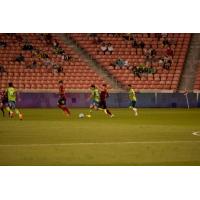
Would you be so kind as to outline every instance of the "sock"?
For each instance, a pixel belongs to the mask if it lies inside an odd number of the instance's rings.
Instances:
[[[1,110],[3,114],[4,117],[5,115],[4,108],[2,106]]]
[[[8,112],[12,112],[10,108],[11,107],[6,107],[6,109]]]
[[[63,111],[68,113],[69,115],[70,113],[70,112],[68,108],[66,106],[65,108],[64,106]]]
[[[112,114],[107,108],[106,111],[109,115],[113,115]]]
[[[15,109],[15,113],[18,115],[20,115],[20,113],[18,109]]]

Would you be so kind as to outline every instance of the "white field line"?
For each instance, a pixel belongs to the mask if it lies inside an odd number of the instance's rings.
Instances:
[[[130,144],[163,144],[186,143],[200,143],[200,139],[199,141],[190,140],[192,141],[177,140],[175,141],[144,141],[122,142],[95,142],[77,143],[67,143],[49,144],[44,144],[46,143],[40,144],[0,144],[0,147],[13,147],[11,146],[18,147],[16,146],[22,147],[26,147],[49,146],[70,146],[85,145],[83,146],[90,145],[113,145]]]

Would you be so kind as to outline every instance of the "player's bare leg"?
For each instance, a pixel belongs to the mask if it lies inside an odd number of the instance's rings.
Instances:
[[[5,115],[5,113],[3,105],[0,105],[2,113],[3,113],[3,118]]]
[[[70,111],[69,110],[66,106],[60,105],[57,106],[62,110],[63,110],[64,114],[67,116],[71,115],[70,114]]]
[[[15,109],[15,112],[18,116],[20,120],[23,120],[23,116],[21,112],[17,109]]]
[[[104,113],[109,115],[110,117],[114,117],[114,116],[109,109],[104,109]]]
[[[137,108],[131,107],[129,108],[134,112],[135,116],[138,116]]]

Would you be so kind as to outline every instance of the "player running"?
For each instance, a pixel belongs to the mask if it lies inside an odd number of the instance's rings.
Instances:
[[[3,118],[5,115],[4,107],[5,109],[8,102],[7,96],[5,91],[0,91],[0,108],[3,114]]]
[[[88,98],[91,99],[90,110],[91,113],[94,108],[94,110],[98,110],[98,109],[100,98],[99,90],[97,88],[93,83],[90,87],[91,93],[90,97]]]
[[[18,116],[21,121],[23,119],[23,115],[22,114],[16,107],[17,92],[12,82],[11,81],[8,85],[8,87],[6,91],[7,96],[8,100],[8,107],[7,105],[6,109],[9,113],[11,118],[13,117],[14,113],[13,111],[15,111],[15,112]]]
[[[69,110],[66,106],[66,101],[65,92],[63,84],[63,82],[61,79],[59,82],[59,93],[58,106],[61,110],[62,109],[65,115],[68,116],[70,115],[70,111]]]
[[[136,102],[137,100],[135,92],[131,85],[130,84],[128,85],[129,93],[128,91],[130,103],[129,106],[129,108],[133,110],[136,117],[137,116],[138,116],[137,108],[134,106],[136,106]]]
[[[107,89],[107,85],[105,84],[102,85],[103,87],[100,94],[100,100],[98,108],[100,110],[102,110],[106,113],[104,114],[108,114],[111,118],[112,117],[114,116],[107,107],[106,100],[109,96]]]

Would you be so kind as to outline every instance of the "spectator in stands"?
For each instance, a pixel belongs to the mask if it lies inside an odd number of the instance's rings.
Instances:
[[[159,59],[159,65],[163,67],[163,69],[169,70],[171,66],[172,62],[171,58],[166,56],[162,57]]]
[[[165,46],[163,47],[170,46],[170,42],[169,41],[167,38],[164,38],[162,44],[163,42],[163,46]]]
[[[22,50],[32,51],[34,49],[32,45],[30,43],[26,42],[23,46]]]
[[[125,63],[126,62],[122,59],[120,58],[116,60],[112,65],[115,70],[117,66],[118,67],[121,69],[122,69]]]
[[[139,78],[141,79],[141,75],[144,74],[155,74],[156,73],[156,69],[151,66],[152,67],[148,67],[143,64],[141,64],[138,66],[133,68],[132,70],[134,74],[135,75]]]
[[[113,50],[114,50],[112,44],[110,43],[109,42],[107,48],[109,53],[112,54]]]
[[[61,73],[63,73],[63,67],[57,64],[54,64],[53,66],[53,70],[54,74]]]
[[[134,48],[138,48],[138,44],[135,38],[132,42],[132,47]]]
[[[1,75],[4,73],[6,73],[5,67],[4,66],[0,64],[0,71]]]
[[[105,56],[105,54],[108,49],[107,45],[103,42],[100,47],[101,50],[104,54]]]
[[[143,41],[139,41],[137,45],[139,49],[140,48],[143,50],[145,46],[145,43]]]
[[[22,54],[21,52],[16,58],[15,61],[19,62],[20,63],[24,61],[25,60],[23,55]]]
[[[61,55],[62,60],[67,61],[68,61],[72,60],[72,56],[69,55],[64,53]]]
[[[0,41],[0,48],[5,48],[7,45],[7,43],[3,41]]]
[[[53,48],[55,48],[59,47],[59,44],[57,40],[54,40],[52,44],[53,46]]]

